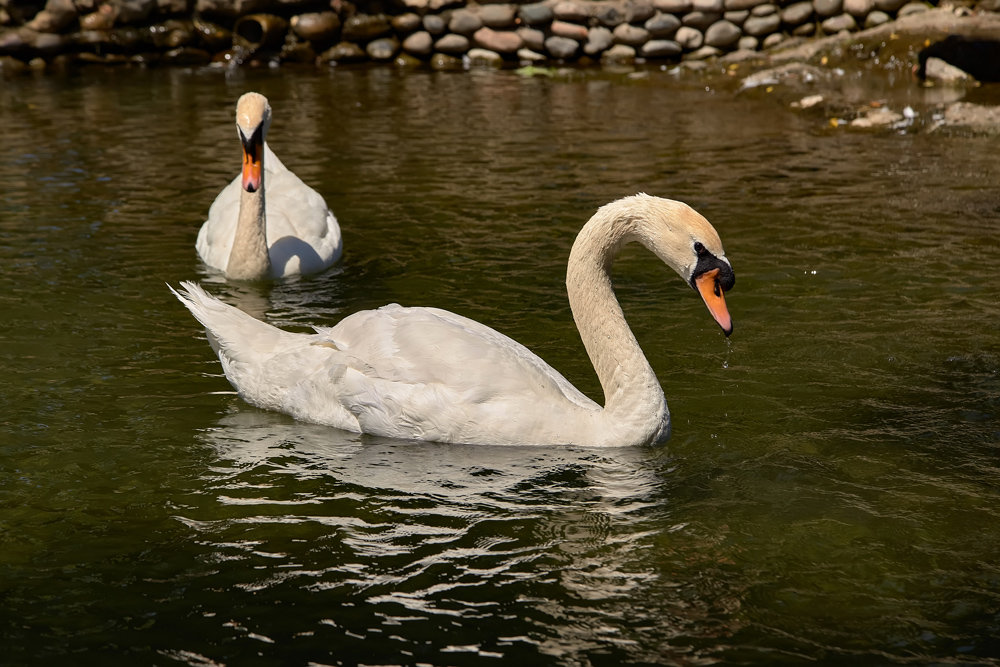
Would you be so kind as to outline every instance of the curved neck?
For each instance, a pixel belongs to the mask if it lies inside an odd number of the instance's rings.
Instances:
[[[581,230],[572,248],[567,273],[567,288],[571,309],[585,347],[598,376],[604,393],[604,417],[610,421],[609,427],[644,432],[646,442],[655,442],[667,438],[669,422],[666,401],[660,384],[627,323],[613,289],[610,272],[614,258],[621,246],[629,242],[642,239],[635,219],[616,216],[600,210]]]
[[[271,269],[266,232],[265,201],[265,169],[262,163],[259,188],[253,192],[241,189],[238,221],[226,270],[227,276],[233,279],[244,280],[253,280],[269,277]]]

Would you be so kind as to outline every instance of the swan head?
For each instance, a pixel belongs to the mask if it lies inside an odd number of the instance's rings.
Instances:
[[[252,193],[260,190],[262,182],[262,167],[265,138],[271,122],[271,109],[266,97],[254,92],[243,94],[238,101],[236,111],[236,122],[243,153],[242,186],[245,191]]]
[[[735,276],[717,232],[703,216],[683,202],[640,194],[614,202],[624,206],[628,229],[621,241],[637,240],[653,252],[699,293],[713,318],[728,337],[733,332],[733,323],[725,302],[724,293],[734,286]]]

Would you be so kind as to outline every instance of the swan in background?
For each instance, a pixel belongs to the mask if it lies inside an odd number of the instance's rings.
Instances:
[[[284,277],[321,271],[338,260],[342,252],[341,232],[337,221],[322,197],[282,164],[265,141],[271,121],[271,108],[265,96],[250,91],[239,98],[236,109],[236,122],[243,153],[242,173],[222,190],[210,207],[208,218],[201,227],[196,242],[197,252],[206,264],[225,273],[228,278],[242,280]]]
[[[605,403],[603,407],[581,393],[547,363],[514,340],[478,322],[437,308],[388,306],[352,314],[332,328],[316,327],[313,334],[285,332],[218,300],[193,283],[182,282],[182,293],[170,289],[203,325],[227,377],[244,400],[261,408],[283,412],[296,418],[356,432],[399,438],[500,445],[531,444],[571,444],[589,446],[628,446],[662,442],[670,436],[669,415],[662,387],[629,328],[615,295],[609,271],[620,246],[636,240],[650,250],[699,292],[713,317],[728,337],[733,328],[723,294],[734,285],[734,275],[716,231],[700,214],[681,202],[639,194],[602,206],[579,232],[569,257],[566,282],[571,308],[583,342],[603,388]]]

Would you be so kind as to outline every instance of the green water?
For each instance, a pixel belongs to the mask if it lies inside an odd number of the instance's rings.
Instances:
[[[4,665],[297,665],[320,664],[544,665],[749,664],[1000,664],[1000,310],[994,276],[1000,253],[999,139],[942,132],[849,133],[756,96],[663,73],[524,78],[511,73],[443,74],[341,69],[321,72],[88,71],[75,76],[9,79],[0,86],[0,639]],[[727,300],[737,329],[726,341],[693,291],[641,249],[627,249],[614,274],[625,312],[665,389],[673,418],[673,439],[661,448],[612,450],[507,448],[392,441],[336,431],[250,408],[233,394],[196,323],[165,287],[188,278],[278,326],[299,330],[388,302],[444,307],[489,324],[532,348],[593,397],[600,391],[574,330],[561,283],[574,233],[600,204],[638,191],[681,199],[698,208],[719,230],[738,279]],[[268,95],[275,110],[270,143],[283,162],[324,195],[344,228],[345,259],[323,275],[266,286],[227,285],[204,270],[194,251],[194,238],[215,194],[239,169],[232,104],[248,88]]]

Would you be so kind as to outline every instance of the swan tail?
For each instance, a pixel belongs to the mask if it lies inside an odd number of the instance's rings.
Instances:
[[[169,289],[205,328],[208,341],[224,363],[251,363],[273,353],[275,347],[287,333],[255,318],[235,307],[222,302],[195,283],[185,281],[180,283],[179,291],[168,285]]]

